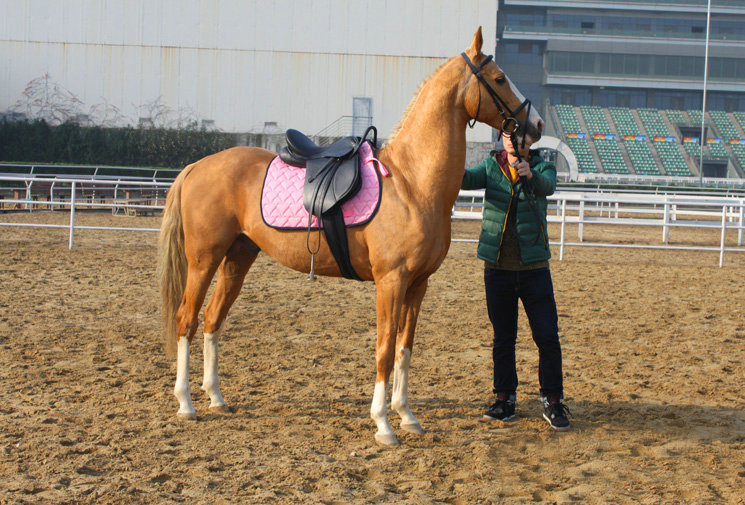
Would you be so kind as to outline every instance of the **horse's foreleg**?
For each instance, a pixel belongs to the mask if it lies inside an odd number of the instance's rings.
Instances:
[[[204,319],[204,369],[203,382],[201,388],[211,397],[210,409],[214,411],[229,412],[227,405],[222,396],[218,371],[219,337],[229,310],[239,294],[244,279],[250,267],[258,255],[258,248],[242,235],[229,249],[219,268],[218,279],[214,292],[205,310]]]
[[[413,284],[407,291],[401,317],[400,331],[398,336],[393,381],[391,407],[401,416],[401,428],[411,433],[422,434],[423,430],[419,422],[411,412],[408,402],[408,382],[412,348],[417,320],[422,300],[427,288],[427,278]]]
[[[177,351],[177,374],[174,393],[179,402],[178,417],[189,419],[196,419],[196,415],[191,398],[191,391],[189,383],[189,364],[190,344],[198,326],[198,312],[201,307],[208,288],[217,266],[216,261],[214,265],[203,269],[189,268],[185,289],[181,304],[177,313],[177,331],[179,336]]]
[[[380,280],[376,280],[377,294],[376,298],[377,320],[377,332],[376,355],[377,373],[371,410],[371,415],[377,426],[376,441],[384,445],[396,445],[398,441],[387,419],[386,388],[394,362],[397,329],[406,288],[400,275],[392,273]]]

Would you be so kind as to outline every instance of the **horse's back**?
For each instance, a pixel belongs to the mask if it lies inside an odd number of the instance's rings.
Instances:
[[[239,221],[253,201],[258,201],[267,167],[276,154],[266,149],[255,147],[238,146],[218,152],[201,159],[192,165],[183,182],[181,197],[185,230],[198,230],[202,233],[227,233],[231,235],[240,233]],[[218,230],[225,227],[230,229]]]

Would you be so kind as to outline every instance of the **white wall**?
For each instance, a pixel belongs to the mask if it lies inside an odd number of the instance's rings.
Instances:
[[[448,57],[458,54],[469,45],[476,26],[483,25],[486,52],[492,52],[495,38],[497,0],[27,0],[0,0],[0,112],[16,104],[29,81],[48,73],[52,81],[73,92],[83,103],[82,112],[91,105],[109,102],[135,123],[142,112],[138,107],[158,100],[172,109],[190,111],[198,119],[211,119],[224,131],[259,131],[265,121],[277,121],[281,128],[295,127],[313,134],[343,115],[352,115],[352,96],[372,96],[374,121],[384,138],[396,124],[420,82]],[[490,130],[484,126],[470,134],[469,140],[490,140]]]

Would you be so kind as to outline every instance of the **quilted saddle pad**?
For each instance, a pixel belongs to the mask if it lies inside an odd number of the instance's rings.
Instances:
[[[306,168],[288,165],[277,156],[271,162],[267,170],[261,195],[261,211],[264,222],[272,228],[287,230],[294,229],[307,229],[309,215],[303,205],[303,190]],[[378,171],[385,176],[387,171],[374,154],[369,144],[365,141],[359,150],[360,154],[361,188],[353,197],[341,205],[346,226],[362,225],[370,221],[375,214],[379,205],[381,190],[381,182]],[[323,227],[314,215],[311,225],[314,230]]]

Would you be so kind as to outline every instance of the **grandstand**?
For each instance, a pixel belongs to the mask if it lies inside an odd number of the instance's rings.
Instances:
[[[572,149],[578,160],[580,173],[641,177],[705,178],[714,177],[744,178],[745,172],[745,55],[741,48],[745,37],[745,2],[730,0],[711,0],[709,44],[707,110],[702,114],[702,94],[705,44],[707,37],[707,0],[621,0],[606,3],[577,0],[558,2],[547,0],[499,0],[496,61],[536,106],[547,121],[547,134],[561,139]],[[704,115],[703,154],[700,147]]]
[[[580,173],[628,174],[646,176],[657,176],[661,175],[689,177],[699,175],[700,138],[688,136],[684,132],[700,130],[701,111],[661,110],[649,108],[634,109],[619,107],[572,106],[562,103],[549,108],[547,131],[567,143],[577,157]],[[705,139],[704,162],[726,167],[733,175],[741,177],[745,168],[745,135],[741,121],[745,122],[745,114],[720,111],[706,111],[707,132],[711,135]]]

